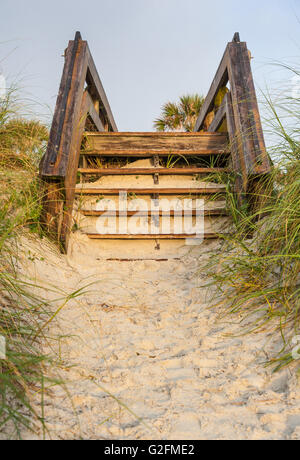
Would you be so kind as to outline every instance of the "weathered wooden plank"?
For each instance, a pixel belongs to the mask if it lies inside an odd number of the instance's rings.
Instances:
[[[167,262],[170,260],[174,261],[177,260],[181,260],[180,258],[176,258],[172,257],[171,259],[167,258],[156,258],[158,259],[152,258],[132,258],[128,259],[124,258],[105,258],[106,261],[128,262],[139,262],[137,261],[143,262],[148,261],[163,262]],[[97,260],[99,260],[98,258]]]
[[[224,102],[218,110],[214,118],[214,119],[208,129],[208,132],[216,132],[220,127],[222,123],[226,117],[226,104],[225,106]]]
[[[102,131],[106,128],[101,121],[100,113],[104,117],[109,129],[116,130],[116,126],[102,85],[86,41],[81,40],[81,35],[77,32],[74,41],[70,41],[65,54],[65,62],[48,145],[47,150],[40,164],[40,174],[44,181],[50,183],[45,188],[47,195],[43,205],[43,221],[54,230],[56,224],[56,232],[62,243],[66,246],[71,226],[71,219],[82,136],[86,123],[87,113],[97,129]],[[84,89],[86,81],[91,91],[91,96]],[[58,203],[54,204],[54,196]],[[56,214],[60,210],[58,219]],[[57,191],[62,187],[63,191]]]
[[[80,40],[77,45],[75,62],[72,68],[72,77],[71,86],[67,93],[65,83],[66,77],[65,72],[69,77],[71,55],[73,51],[73,46],[69,45],[66,58],[67,65],[63,73],[62,83],[58,97],[55,112],[53,123],[51,129],[47,151],[43,160],[40,173],[44,177],[65,177],[68,166],[68,162],[70,157],[70,147],[72,143],[72,139],[76,134],[76,129],[79,121],[79,117],[86,74],[87,62],[87,56],[86,51],[87,43]],[[62,110],[64,119],[62,130],[60,133],[60,144],[53,144],[56,138],[57,130],[61,128],[56,121],[60,116]],[[62,97],[67,95],[67,100],[66,109],[62,105]]]
[[[235,123],[233,109],[232,104],[231,93],[227,93],[224,99],[226,110],[227,128],[230,142],[231,156],[231,166],[236,175],[235,184],[235,189],[238,199],[239,203],[241,204],[243,200],[243,194],[247,187],[247,175],[243,172],[242,167],[239,156],[239,152],[237,142],[236,128]]]
[[[73,159],[78,155],[74,148],[75,143],[77,148],[78,127],[81,123],[82,109],[82,101],[85,82],[87,62],[87,43],[82,41],[79,43],[78,54],[74,67],[71,89],[69,95],[62,138],[61,146],[59,150],[57,160],[58,166],[57,170],[59,176],[66,176],[71,167],[78,167],[77,162]]]
[[[70,41],[66,51],[64,68],[51,129],[47,151],[40,166],[40,172],[43,177],[65,177],[68,161],[70,155],[69,148],[72,141],[73,131],[77,129],[78,115],[81,105],[84,85],[86,80],[91,90],[93,104],[90,105],[90,116],[98,129],[103,129],[105,128],[101,122],[101,117],[96,116],[97,111],[95,105],[99,105],[99,113],[103,115],[111,130],[117,130],[106,96],[86,41],[81,40],[81,36],[77,32],[75,41]],[[93,96],[99,99],[94,100]]]
[[[239,34],[236,32],[232,42],[228,44],[218,70],[215,77],[201,111],[196,124],[195,131],[200,130],[207,115],[214,107],[214,99],[219,89],[229,81],[232,95],[232,103],[235,127],[236,145],[235,147],[238,152],[239,160],[239,164],[236,157],[234,160],[235,164],[240,168],[243,176],[244,186],[247,181],[247,176],[258,174],[264,174],[269,172],[271,166],[269,158],[266,151],[259,112],[251,68],[249,53],[245,42],[241,42]],[[214,120],[208,130],[215,130],[224,114],[224,106],[216,115]]]
[[[199,168],[196,167],[188,168],[183,167],[183,168],[124,168],[105,168],[101,169],[91,168],[79,168],[78,171],[82,174],[88,174],[101,176],[112,175],[151,175],[156,172],[162,175],[183,175],[204,174],[208,174],[225,172],[229,171],[225,168],[211,168],[207,167]]]
[[[157,211],[153,210],[154,211],[119,211],[120,210],[112,211],[108,211],[88,210],[80,209],[80,213],[84,215],[84,216],[97,217],[104,215],[104,214],[108,217],[114,217],[112,216],[120,217],[129,216],[127,217],[135,216],[138,212],[139,216],[147,217],[154,216],[153,215],[162,217],[167,216],[174,217],[178,216],[179,217],[183,215],[183,212],[179,211],[170,210],[169,212],[161,210]],[[221,209],[216,209],[200,211],[195,209],[193,210],[184,210],[184,217],[190,216],[203,215],[207,217],[223,216],[227,216],[228,212],[223,208],[219,208]]]
[[[112,157],[143,158],[152,157],[157,155],[166,157],[171,156],[187,157],[210,156],[217,155],[227,157],[231,152],[227,149],[212,149],[184,150],[165,150],[146,150],[132,149],[120,150],[122,149],[114,150],[87,150],[81,151],[81,155],[86,156],[95,156]]]
[[[261,123],[251,67],[249,55],[246,43],[243,42],[239,43],[230,43],[228,46],[228,70],[230,82],[232,99],[232,104],[235,122],[238,148],[241,167],[244,175],[249,175],[261,172],[266,172],[270,171],[270,164],[268,156],[266,152]]]
[[[225,151],[227,144],[227,138],[226,134],[210,133],[203,135],[200,133],[192,133],[189,135],[178,135],[178,133],[151,133],[151,135],[148,133],[126,133],[86,133],[86,151],[112,152],[116,153],[127,151],[134,151],[141,152],[150,151],[158,154],[162,153],[167,154],[180,153],[183,155],[188,151],[206,151],[210,150],[217,151]]]
[[[154,240],[156,239],[163,240],[190,239],[196,239],[196,234],[193,235],[189,234],[97,234],[87,233],[87,236],[91,239],[116,239],[123,240],[121,239],[142,240]],[[206,239],[216,239],[220,238],[221,234],[213,233],[204,233],[203,238]]]
[[[251,133],[253,144],[255,159],[255,164],[253,170],[253,174],[264,174],[270,172],[271,166],[270,159],[266,151],[266,149],[261,120],[259,110],[251,66],[250,55],[246,43],[245,43],[241,49],[242,60],[244,68],[244,82],[247,81],[245,90],[247,97],[249,115],[248,118],[249,128]]]
[[[224,111],[226,115],[231,147],[232,166],[237,175],[236,188],[240,201],[247,188],[249,178],[256,174],[257,175],[268,173],[271,167],[265,146],[253,78],[251,69],[250,58],[246,43],[240,41],[240,36],[236,32],[232,42],[228,44],[216,75],[197,121],[195,131],[201,129],[207,113],[214,108],[214,99],[220,87],[225,85],[229,79],[230,85],[231,96],[226,96],[224,100],[225,104],[219,109],[208,131],[216,130],[224,118]]]
[[[112,136],[115,138],[126,136],[127,137],[141,137],[141,135],[145,137],[152,138],[156,138],[161,137],[166,138],[170,137],[171,138],[186,138],[184,139],[193,138],[197,138],[199,137],[204,138],[206,137],[212,139],[214,138],[217,139],[224,137],[224,133],[212,133],[204,132],[200,133],[196,132],[182,132],[176,131],[172,132],[144,131],[123,131],[119,132],[106,132],[100,133],[90,132],[86,132],[86,136],[97,136],[100,134],[104,137],[110,138],[108,136]]]
[[[231,154],[231,167],[235,173],[242,173],[237,144],[237,138],[235,122],[232,104],[231,93],[227,93],[224,99],[225,104],[226,108],[226,116],[228,132],[230,144]]]
[[[121,193],[127,192],[129,194],[143,195],[160,194],[170,195],[191,194],[211,194],[224,193],[226,188],[217,187],[213,187],[181,188],[163,188],[159,187],[147,188],[110,188],[82,187],[77,187],[75,193],[79,195],[117,195]]]
[[[205,100],[198,117],[195,127],[194,131],[197,132],[201,130],[203,126],[204,121],[207,115],[214,107],[214,102],[217,92],[218,94],[219,89],[227,85],[228,81],[228,73],[227,69],[228,61],[228,57],[227,48],[226,48],[220,64],[217,71]]]
[[[72,137],[72,142],[70,146],[70,153],[68,167],[64,181],[65,194],[64,213],[61,232],[61,239],[66,249],[68,245],[68,239],[72,226],[72,216],[75,193],[75,187],[76,185],[81,143],[90,102],[87,91],[85,92],[82,99],[78,120],[77,128]]]
[[[88,104],[88,115],[89,117],[92,121],[96,128],[99,132],[104,131],[104,126],[95,108],[94,103],[91,97],[87,91],[86,92],[86,96],[88,100],[87,102]]]
[[[70,41],[66,52],[66,56],[62,79],[57,100],[56,109],[52,124],[48,146],[49,150],[48,155],[50,164],[55,164],[57,157],[59,148],[61,143],[61,139],[67,107],[68,99],[71,88],[72,80],[76,57],[79,45],[79,40],[81,40],[81,36],[79,32],[77,32],[74,41]]]
[[[50,181],[43,181],[42,200],[42,205],[41,222],[46,228],[49,235],[56,241],[60,241],[61,231],[63,216],[64,190],[64,184],[62,180],[57,179]]]
[[[239,162],[244,181],[247,180],[247,176],[253,167],[255,161],[253,149],[252,133],[249,124],[249,118],[248,93],[244,79],[243,53],[241,51],[241,43],[233,43],[228,46],[229,60],[229,73],[231,85],[231,91],[232,107],[234,116],[236,132],[236,142],[239,158]]]
[[[101,103],[99,108],[101,114],[108,126],[107,130],[115,132],[118,131],[107,97],[105,92],[97,70],[89,48],[88,49],[88,66],[86,79],[91,96],[96,99]]]
[[[51,142],[48,145],[47,152],[40,165],[40,173],[44,181],[48,181],[49,185],[46,189],[46,195],[43,207],[43,214],[48,216],[44,221],[53,234],[54,226],[59,240],[65,248],[68,234],[71,226],[71,218],[78,165],[81,139],[84,128],[87,108],[83,112],[83,90],[85,82],[87,64],[86,43],[79,39],[76,50],[76,56],[72,68],[72,76],[70,88],[66,92],[66,88],[63,84],[63,90],[67,96],[67,101],[63,116],[64,121],[62,130],[60,134],[60,143],[57,149],[54,162],[50,161],[53,153]],[[63,109],[62,100],[59,94],[56,109],[56,113]],[[72,46],[68,47],[66,60],[68,61],[73,50]],[[58,129],[58,125],[54,123],[51,128],[53,132]],[[56,183],[55,189],[62,188],[61,192],[54,193],[53,188]],[[65,79],[66,75],[63,74],[62,83]],[[54,204],[54,195],[58,203]],[[53,225],[48,222],[52,219]],[[86,106],[86,97],[84,100]],[[69,66],[67,70],[69,72]]]
[[[40,167],[40,171],[41,175],[52,175],[53,166],[56,162],[59,148],[61,143],[61,138],[67,109],[67,105],[74,68],[75,61],[78,49],[79,42],[76,40],[74,41],[70,41],[68,47],[65,52],[65,61],[61,81],[57,98],[55,110],[51,127],[47,149]]]

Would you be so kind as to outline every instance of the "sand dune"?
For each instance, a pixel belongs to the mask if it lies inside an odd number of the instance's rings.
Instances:
[[[45,401],[45,416],[50,436],[55,439],[300,439],[300,390],[294,374],[286,370],[274,375],[263,366],[269,347],[279,346],[271,343],[268,333],[241,337],[230,336],[239,332],[240,326],[228,320],[218,321],[218,312],[209,308],[211,293],[201,285],[205,276],[201,268],[209,250],[214,250],[215,241],[203,244],[197,257],[191,253],[180,260],[120,262],[96,261],[92,265],[83,258],[67,257],[57,253],[43,243],[24,240],[22,247],[23,255],[22,272],[36,281],[50,284],[69,292],[90,283],[86,293],[63,308],[49,328],[49,335],[63,334],[59,346],[61,358],[60,376],[67,383],[52,388]],[[44,260],[28,258],[29,249],[33,255],[43,252]],[[32,434],[23,432],[23,438],[33,438]],[[39,412],[40,399],[36,397],[36,407]],[[52,342],[52,346],[58,348],[58,343]],[[50,291],[48,297],[56,297]]]

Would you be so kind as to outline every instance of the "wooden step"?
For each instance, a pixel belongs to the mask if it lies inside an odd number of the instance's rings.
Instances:
[[[228,146],[228,139],[226,135],[218,133],[163,133],[159,132],[145,133],[117,133],[104,132],[100,133],[85,133],[85,148],[82,154],[89,155],[139,157],[146,157],[155,155],[166,156],[172,155],[189,156],[212,155],[220,155],[229,153]]]
[[[185,217],[192,216],[200,215],[202,214],[198,211],[194,210],[186,211],[185,212],[170,210],[169,212],[160,210],[158,211],[130,211],[132,210],[124,211],[118,211],[120,210],[112,211],[90,210],[79,210],[84,216],[97,217],[104,215],[104,214],[108,217],[129,217],[134,216],[138,213],[139,216],[144,217],[160,216],[161,217],[167,216],[174,217],[179,217],[184,215]],[[228,212],[224,209],[214,209],[210,210],[204,210],[203,215],[208,217],[221,216],[228,216]]]
[[[125,239],[138,240],[153,240],[157,239],[164,240],[189,239],[195,239],[197,235],[185,234],[105,234],[91,233],[87,233],[87,236],[91,239],[117,239],[121,240]],[[204,239],[217,239],[221,237],[221,234],[215,233],[205,233],[203,236]]]
[[[164,194],[166,195],[197,194],[205,195],[216,194],[225,194],[225,188],[210,187],[190,188],[161,188],[157,187],[149,188],[103,188],[84,187],[78,188],[74,191],[78,195],[117,195],[121,193],[124,193],[140,195]]]
[[[145,158],[155,156],[162,156],[166,157],[173,156],[179,156],[183,158],[188,157],[213,156],[213,155],[224,156],[228,156],[230,152],[225,149],[216,149],[212,148],[208,149],[203,148],[203,149],[188,150],[182,151],[184,150],[155,150],[151,149],[147,150],[143,149],[134,149],[130,150],[126,149],[112,150],[98,150],[92,149],[81,151],[81,155],[88,156],[118,157],[137,158]]]
[[[209,174],[227,172],[229,171],[225,168],[211,168],[207,167],[199,168],[186,168],[181,168],[104,168],[100,169],[92,168],[79,168],[78,171],[82,174],[87,174],[103,176],[110,175],[151,175],[157,173],[161,175],[182,175],[205,174]]]

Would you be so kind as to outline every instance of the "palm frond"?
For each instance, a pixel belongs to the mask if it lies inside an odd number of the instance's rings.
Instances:
[[[156,119],[154,122],[154,128],[158,131],[177,131],[190,132],[194,130],[194,127],[200,111],[204,101],[203,95],[195,94],[187,94],[180,97],[178,102],[168,102],[163,105],[161,111],[162,109],[161,117]]]

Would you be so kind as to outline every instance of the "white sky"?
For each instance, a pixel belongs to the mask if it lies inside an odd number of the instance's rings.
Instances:
[[[278,89],[281,73],[271,62],[280,61],[297,62],[300,44],[300,0],[253,0],[245,2],[234,0],[221,1],[217,0],[54,0],[50,1],[36,0],[1,0],[0,13],[0,69],[9,80],[17,80],[26,91],[31,93],[40,106],[39,111],[47,113],[49,120],[54,107],[63,65],[62,55],[69,39],[73,38],[76,30],[80,30],[84,39],[88,42],[105,89],[119,130],[124,131],[151,131],[154,119],[159,116],[161,105],[168,100],[175,100],[184,93],[198,92],[206,95],[226,45],[233,37],[234,32],[239,31],[254,56],[253,69],[257,89],[268,87]]]

